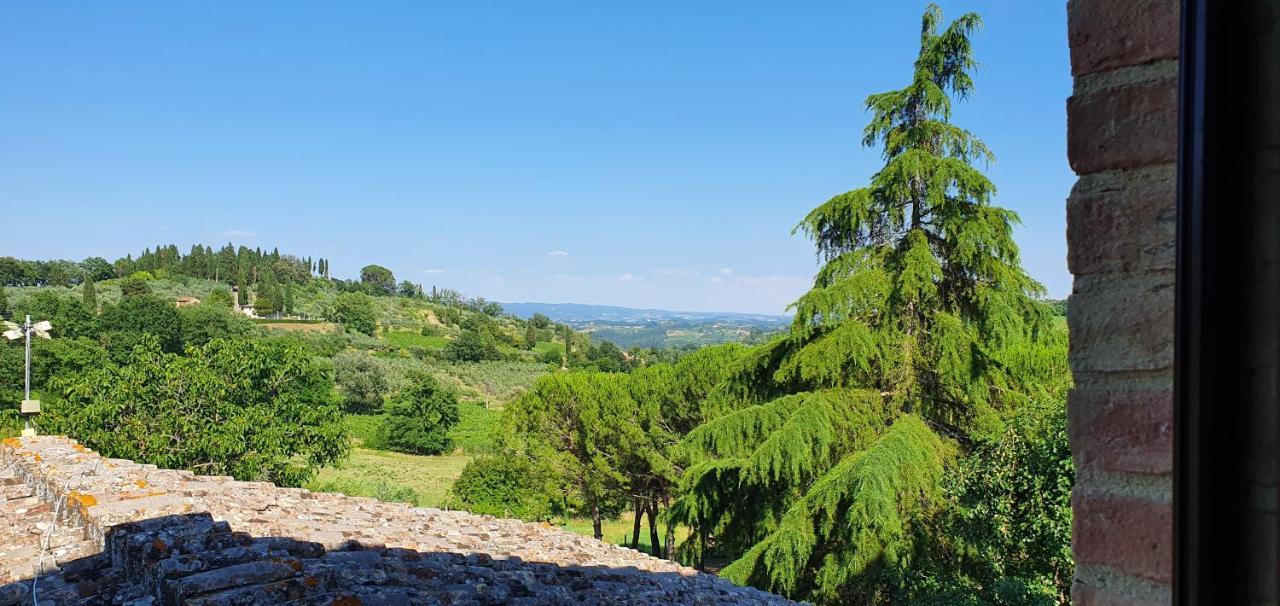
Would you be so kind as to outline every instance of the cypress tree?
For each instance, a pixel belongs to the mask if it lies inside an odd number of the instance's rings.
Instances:
[[[97,304],[95,283],[87,274],[83,277],[82,284],[82,296],[84,306],[91,312],[96,312],[98,308]]]
[[[700,544],[713,535],[717,544],[741,555],[720,574],[737,581],[820,602],[875,604],[893,600],[893,587],[907,575],[915,528],[944,505],[942,479],[958,452],[974,440],[998,434],[1009,414],[1037,399],[1059,396],[1069,381],[1064,352],[1065,336],[1041,298],[1044,290],[1022,270],[1012,232],[1018,216],[990,203],[996,188],[976,165],[990,162],[993,154],[972,133],[951,123],[952,103],[973,91],[971,36],[982,23],[972,12],[944,25],[940,8],[931,4],[923,15],[919,52],[907,87],[869,96],[865,103],[872,119],[862,134],[864,146],[880,146],[886,163],[867,186],[837,195],[811,211],[795,229],[814,240],[821,266],[812,289],[795,303],[792,330],[750,353],[725,388],[739,397],[739,408],[695,428],[681,444],[690,460],[673,516],[694,528]]]
[[[8,297],[3,284],[0,284],[0,318],[7,318],[9,313],[9,306]]]

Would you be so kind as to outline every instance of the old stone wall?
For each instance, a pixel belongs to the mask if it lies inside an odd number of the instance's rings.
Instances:
[[[1173,355],[1179,2],[1175,0],[1070,0],[1068,7],[1073,93],[1067,104],[1069,162],[1079,177],[1067,203],[1069,266],[1075,277],[1068,313],[1071,332],[1071,364],[1077,384],[1069,400],[1071,442],[1079,476],[1072,497],[1075,515],[1073,545],[1077,568],[1072,597],[1077,604],[1169,604],[1172,567],[1172,371]]]
[[[170,470],[103,457],[64,437],[7,438],[0,447],[0,542],[0,604],[29,602],[33,577],[42,603],[121,603],[131,599],[140,604],[253,604],[287,602],[309,604],[506,604],[626,603],[631,604],[785,604],[787,600],[638,552],[541,525],[276,486]]]

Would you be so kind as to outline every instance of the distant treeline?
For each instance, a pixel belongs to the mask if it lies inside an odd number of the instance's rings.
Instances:
[[[397,282],[391,270],[379,265],[368,265],[362,268],[359,279],[332,279],[329,259],[280,253],[278,247],[268,251],[229,243],[217,250],[210,246],[196,244],[184,255],[174,243],[146,249],[136,258],[131,254],[111,262],[101,257],[90,257],[78,262],[70,260],[28,260],[0,256],[0,286],[15,287],[70,286],[116,278],[139,277],[146,279],[180,276],[212,280],[239,287],[243,298],[252,289],[283,289],[290,285],[303,285],[314,279],[330,280],[342,292],[363,292],[374,296],[395,295],[427,299],[447,305],[471,308],[489,315],[502,314],[501,305],[481,298],[468,298],[456,291],[432,286],[428,291],[420,284],[407,281]]]
[[[277,248],[268,252],[259,248],[237,247],[229,243],[216,251],[212,247],[196,244],[184,256],[174,244],[148,248],[136,258],[129,254],[112,262],[100,257],[90,257],[79,262],[68,260],[26,260],[0,256],[0,286],[71,286],[86,280],[96,281],[129,276],[138,272],[147,272],[156,276],[179,275],[221,281],[230,284],[254,284],[268,271],[280,281],[302,284],[314,276],[329,277],[328,259],[281,254]]]

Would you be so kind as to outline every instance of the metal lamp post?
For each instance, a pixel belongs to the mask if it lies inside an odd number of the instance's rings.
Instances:
[[[52,328],[50,321],[43,321],[33,324],[30,315],[26,315],[24,324],[20,325],[7,321],[3,322],[6,329],[2,334],[6,339],[13,340],[25,337],[25,359],[24,398],[22,402],[20,411],[24,416],[24,423],[23,436],[35,436],[35,430],[31,424],[31,417],[40,412],[40,404],[38,400],[31,399],[30,387],[31,373],[31,335],[46,339],[51,339],[49,332]]]

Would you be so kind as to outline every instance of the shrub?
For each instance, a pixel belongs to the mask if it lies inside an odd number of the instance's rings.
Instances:
[[[219,338],[243,338],[255,334],[258,329],[251,320],[227,306],[210,300],[197,305],[178,309],[178,314],[181,319],[181,340],[186,345],[202,345]]]
[[[375,335],[377,328],[377,316],[371,299],[363,293],[345,292],[335,296],[331,312],[328,316],[328,320],[342,324],[348,330],[353,330],[371,336]]]
[[[504,456],[483,456],[469,462],[451,488],[451,494],[458,507],[475,513],[505,517],[514,517],[530,521],[546,520],[552,516],[551,500],[542,489],[542,481],[535,467],[523,458]]]
[[[173,353],[182,351],[182,321],[172,301],[168,301],[152,295],[139,295],[124,298],[116,304],[107,306],[98,320],[103,333],[127,333],[126,336],[118,336],[111,339],[110,348],[117,359],[123,359],[132,348],[139,343],[138,335],[149,334],[155,337],[164,351]]]
[[[399,502],[414,505],[420,505],[422,501],[421,497],[417,491],[411,487],[390,483],[382,478],[361,480],[345,479],[314,480],[305,487],[314,492],[329,492],[340,493],[352,496],[361,496],[373,498],[387,502]]]
[[[410,378],[410,384],[387,401],[384,407],[386,411],[377,441],[382,448],[411,454],[430,455],[441,454],[451,447],[450,429],[459,422],[458,399],[454,391],[439,384],[435,378],[425,372],[415,372]]]
[[[384,398],[391,393],[393,385],[389,373],[388,365],[383,361],[365,352],[343,352],[333,358],[335,381],[346,411],[352,413],[362,413],[377,412],[381,410]]]
[[[122,280],[119,285],[122,297],[126,298],[131,297],[149,295],[152,291],[148,282],[155,279],[151,275],[146,272],[136,272],[136,273]]]
[[[501,360],[503,356],[493,337],[486,332],[474,330],[464,330],[458,337],[447,345],[445,351],[446,359],[463,362],[476,362],[490,360]]]
[[[79,299],[61,295],[50,291],[39,291],[15,306],[13,315],[16,322],[21,323],[25,315],[31,315],[33,322],[48,320],[53,326],[53,336],[62,338],[93,337],[97,335],[98,323],[91,310]]]
[[[208,474],[230,475],[241,480],[266,480],[289,486],[300,485],[320,467],[342,459],[349,447],[340,408],[326,372],[300,349],[269,342],[217,340],[188,350],[187,357],[163,352],[156,337],[146,334],[122,367],[108,365],[50,381],[52,395],[40,420],[44,432],[66,434],[109,457],[125,458],[169,468],[184,468]]]

